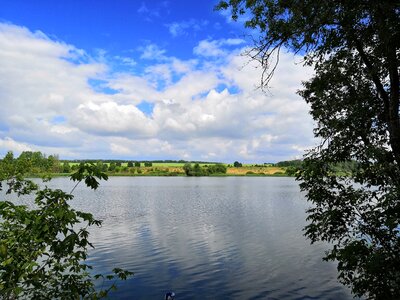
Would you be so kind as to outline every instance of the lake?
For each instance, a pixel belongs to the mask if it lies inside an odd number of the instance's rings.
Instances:
[[[277,177],[112,177],[106,182],[101,182],[100,188],[93,192],[82,184],[74,191],[75,198],[72,202],[75,208],[88,211],[104,221],[102,228],[92,228],[90,239],[96,248],[90,251],[89,263],[94,266],[96,272],[107,272],[117,266],[132,271],[136,274],[129,280],[118,285],[118,291],[111,294],[113,299],[162,299],[167,291],[174,291],[178,299],[352,299],[349,290],[338,283],[335,263],[322,262],[322,256],[327,248],[325,244],[310,245],[303,235],[302,229],[305,225],[305,210],[309,205],[300,191],[297,183],[293,178]],[[67,178],[57,178],[52,180],[50,185],[60,187],[69,192],[74,184]]]

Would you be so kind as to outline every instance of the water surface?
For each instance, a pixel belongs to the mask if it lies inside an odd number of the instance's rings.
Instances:
[[[335,264],[321,261],[326,245],[310,245],[303,235],[302,229],[305,225],[305,210],[308,204],[293,178],[271,177],[206,177],[198,178],[176,177],[112,177],[106,182],[102,182],[100,188],[94,192],[82,185],[75,190],[73,204],[76,208],[91,212],[98,218],[104,220],[103,227],[92,229],[90,238],[96,248],[90,252],[90,262],[97,272],[106,272],[117,266],[135,272],[134,277],[119,285],[118,291],[111,296],[116,299],[162,299],[165,292],[173,290],[179,299],[352,299],[349,291],[338,283]],[[67,178],[56,178],[50,184],[70,191],[73,185]]]

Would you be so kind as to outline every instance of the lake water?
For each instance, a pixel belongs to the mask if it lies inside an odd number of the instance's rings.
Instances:
[[[322,262],[322,256],[327,248],[325,244],[310,245],[303,235],[302,229],[305,225],[305,210],[309,205],[300,191],[297,183],[293,178],[273,177],[203,177],[199,178],[177,177],[112,177],[106,182],[102,182],[100,188],[94,192],[82,185],[75,190],[76,197],[72,202],[75,208],[91,212],[104,221],[103,226],[92,230],[90,238],[96,248],[90,252],[89,263],[93,265],[96,272],[107,272],[117,266],[132,271],[136,274],[129,280],[118,285],[118,291],[111,294],[113,299],[162,299],[167,291],[174,291],[178,299],[353,299],[348,289],[338,283],[335,263]],[[70,190],[73,185],[67,178],[52,179],[51,185]]]

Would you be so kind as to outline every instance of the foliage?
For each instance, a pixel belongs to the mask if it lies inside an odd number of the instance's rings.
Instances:
[[[241,163],[237,161],[236,160],[233,164],[233,166],[237,168],[238,167],[242,167],[242,163]]]
[[[151,167],[152,166],[152,162],[144,162],[144,166],[147,167]]]
[[[316,122],[315,136],[322,141],[319,146],[309,151],[305,158],[298,178],[312,206],[308,211],[309,224],[305,229],[305,234],[314,242],[322,240],[332,243],[333,247],[327,254],[326,259],[338,261],[339,280],[351,287],[354,294],[371,299],[400,299],[400,291],[400,158],[399,76],[400,54],[400,1],[381,0],[351,1],[327,1],[232,0],[220,2],[217,9],[231,8],[234,20],[246,13],[246,26],[257,29],[260,34],[254,48],[249,53],[254,59],[259,60],[264,68],[261,85],[266,86],[274,71],[279,59],[279,51],[284,48],[304,55],[304,61],[315,69],[314,77],[304,84],[304,88],[299,94],[311,105],[311,114]],[[357,161],[345,177],[335,167],[353,161]]]
[[[139,162],[135,162],[134,166],[136,167],[140,167],[141,165],[141,163]]]
[[[225,174],[227,170],[227,168],[225,165],[221,164],[207,165],[203,166],[203,167],[198,164],[200,163],[195,163],[192,167],[192,164],[188,163],[186,163],[183,168],[186,175],[189,176],[207,176],[215,174]]]
[[[71,172],[71,168],[69,163],[68,162],[64,162],[63,165],[62,172],[65,173],[69,173]]]
[[[67,193],[59,189],[41,188],[29,180],[23,179],[24,173],[29,171],[30,165],[26,159],[15,159],[10,151],[0,163],[0,180],[8,186],[6,194],[26,195],[35,194],[33,209],[23,205],[17,205],[10,201],[0,201],[0,299],[14,299],[18,298],[27,299],[98,299],[107,296],[110,291],[116,288],[113,282],[107,290],[95,291],[95,280],[109,281],[119,278],[124,280],[133,273],[117,268],[113,270],[114,275],[92,275],[88,272],[93,268],[85,263],[88,249],[93,246],[88,239],[89,235],[88,227],[93,225],[100,226],[101,222],[88,213],[75,210],[70,207],[69,202],[73,197],[72,193]],[[82,181],[90,188],[95,189],[99,186],[98,179],[108,179],[106,175],[93,165],[81,164],[76,173],[71,175],[71,179],[78,182],[74,188]]]
[[[286,168],[285,173],[286,174],[289,176],[293,176],[297,174],[299,170],[299,169],[293,166],[290,166]]]
[[[52,172],[56,173],[61,171],[61,166],[59,160],[58,155],[51,155],[47,156],[38,151],[34,152],[30,151],[23,151],[18,158],[19,161],[24,164],[30,169],[32,173],[39,173]]]
[[[116,166],[117,167],[115,162],[111,162],[108,168],[108,171],[113,172],[116,170]]]
[[[290,160],[288,161],[281,161],[275,164],[276,166],[281,167],[291,167],[300,168],[302,164],[302,160]]]

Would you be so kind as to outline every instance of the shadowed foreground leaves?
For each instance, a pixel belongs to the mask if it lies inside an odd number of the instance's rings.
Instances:
[[[10,201],[0,201],[0,299],[99,299],[107,296],[109,292],[116,289],[116,280],[125,280],[134,273],[114,267],[112,274],[103,274],[93,275],[92,267],[85,263],[89,249],[94,246],[90,243],[88,227],[101,225],[101,221],[94,218],[92,214],[75,210],[69,206],[69,202],[73,197],[72,192],[79,183],[83,181],[89,188],[96,189],[99,185],[98,180],[107,180],[107,175],[98,170],[95,165],[81,164],[78,171],[71,175],[71,179],[77,182],[70,194],[59,189],[41,188],[36,184],[22,177],[27,170],[24,166],[17,165],[12,153],[8,153],[6,157],[0,162],[0,181],[7,186],[6,194],[14,193],[18,196],[23,195],[34,195],[34,209],[23,205],[17,205]],[[102,281],[108,288],[101,290],[96,289],[96,281]]]

